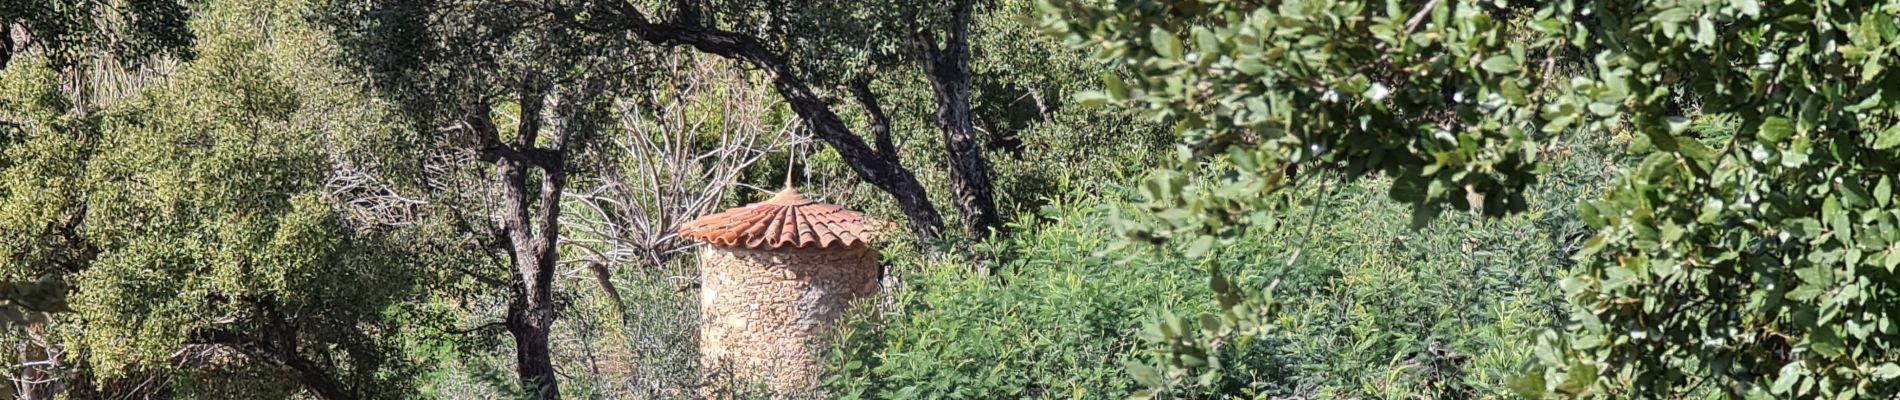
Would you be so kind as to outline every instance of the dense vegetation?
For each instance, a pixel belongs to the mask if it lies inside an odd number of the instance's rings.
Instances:
[[[1006,0],[874,1],[0,0],[0,349],[10,398],[654,398],[806,396],[829,398],[1892,398],[1900,395],[1900,204],[1899,76],[1885,70],[1900,50],[1900,3],[1888,1],[1140,1]],[[822,351],[827,373],[819,393],[777,394],[743,382],[708,381],[697,364],[694,245],[671,234],[686,219],[759,199],[788,179],[810,194],[889,222],[881,246],[893,289],[856,307]]]

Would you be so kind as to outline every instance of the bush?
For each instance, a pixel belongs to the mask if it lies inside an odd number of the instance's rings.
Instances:
[[[1100,211],[1068,202],[1053,207],[1042,216],[1060,221],[1040,228],[1016,227],[1025,231],[999,243],[991,251],[1015,251],[1018,257],[993,276],[971,273],[970,264],[958,258],[907,263],[900,257],[892,257],[908,286],[897,294],[897,309],[880,316],[881,324],[869,321],[848,327],[830,357],[837,373],[828,384],[842,398],[999,398],[1101,397],[1128,391],[1133,383],[1123,376],[1120,364],[1135,342],[1131,334],[1138,316],[1150,305],[1165,304],[1190,307],[1207,293],[1193,269],[1175,268],[1153,251],[1127,251],[1116,255],[1133,258],[1122,263],[1094,254],[1123,240],[1105,227]]]
[[[1138,334],[1153,315],[1191,316],[1214,309],[1207,271],[1216,267],[1250,289],[1265,288],[1277,278],[1280,310],[1263,340],[1223,349],[1215,367],[1195,372],[1195,381],[1160,394],[1165,398],[1203,398],[1226,394],[1382,398],[1502,397],[1505,379],[1532,363],[1529,332],[1553,325],[1559,297],[1553,281],[1568,265],[1565,257],[1583,231],[1570,205],[1606,182],[1617,159],[1603,150],[1613,143],[1599,140],[1557,147],[1551,156],[1559,167],[1529,193],[1530,212],[1502,219],[1454,214],[1414,230],[1409,223],[1410,207],[1385,198],[1386,178],[1302,187],[1291,195],[1315,201],[1283,212],[1277,229],[1253,228],[1203,258],[1189,258],[1173,247],[1128,246],[1109,225],[1114,218],[1103,205],[1059,200],[1039,215],[1046,226],[1018,226],[1019,234],[996,243],[987,252],[1010,255],[995,276],[975,275],[961,258],[909,263],[892,256],[908,283],[894,310],[878,316],[883,324],[862,323],[845,328],[845,338],[832,349],[834,395],[850,398],[1114,398],[1144,387],[1124,366],[1153,361]]]
[[[1591,108],[1599,118],[1586,126],[1637,133],[1644,160],[1615,183],[1603,198],[1580,207],[1595,236],[1576,254],[1580,266],[1560,282],[1570,303],[1567,325],[1538,342],[1540,369],[1518,384],[1527,396],[1641,398],[1895,398],[1900,392],[1900,325],[1893,321],[1900,313],[1900,234],[1892,187],[1900,156],[1900,105],[1882,92],[1900,85],[1900,76],[1885,72],[1900,39],[1892,2],[1600,2],[1553,3],[1584,32],[1569,32],[1593,63],[1593,73],[1573,79],[1571,95],[1552,108]]]

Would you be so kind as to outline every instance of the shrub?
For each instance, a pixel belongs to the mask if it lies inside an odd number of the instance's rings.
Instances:
[[[1599,122],[1636,133],[1644,161],[1616,182],[1604,197],[1579,209],[1596,234],[1577,255],[1580,266],[1561,282],[1570,303],[1568,325],[1538,341],[1540,368],[1518,384],[1527,396],[1674,398],[1695,396],[1765,398],[1893,398],[1900,393],[1900,284],[1900,233],[1892,189],[1900,155],[1899,105],[1885,91],[1900,84],[1900,77],[1886,71],[1900,37],[1892,2],[1643,2],[1558,2],[1580,22],[1572,35],[1592,58],[1595,74],[1573,79],[1571,96],[1555,107],[1598,109]],[[1687,136],[1697,126],[1731,129],[1696,141]],[[1676,98],[1698,102],[1692,110]]]
[[[1153,252],[1134,251],[1119,254],[1133,259],[1123,263],[1093,254],[1123,240],[1103,227],[1100,212],[1071,202],[1050,208],[1044,215],[1059,222],[1030,229],[994,246],[1019,253],[995,275],[972,274],[966,260],[951,258],[912,263],[893,258],[908,287],[897,293],[897,309],[869,321],[848,327],[830,357],[837,373],[828,381],[835,395],[846,398],[998,398],[1103,397],[1132,389],[1119,364],[1133,345],[1132,322],[1152,304],[1190,305],[1207,293],[1191,268],[1176,268]]]
[[[909,284],[879,324],[866,322],[847,327],[831,355],[833,393],[847,398],[1094,398],[1118,396],[1153,386],[1142,379],[1161,378],[1158,326],[1143,321],[1185,319],[1173,331],[1199,330],[1198,314],[1219,310],[1208,270],[1224,271],[1238,285],[1257,291],[1277,281],[1277,311],[1256,341],[1232,343],[1203,358],[1215,365],[1191,371],[1165,390],[1149,393],[1164,398],[1206,398],[1230,395],[1392,398],[1504,397],[1505,379],[1531,364],[1530,333],[1553,324],[1559,297],[1553,282],[1568,264],[1564,257],[1583,233],[1570,204],[1597,191],[1619,159],[1605,150],[1615,143],[1602,139],[1562,145],[1550,156],[1558,165],[1546,183],[1530,188],[1528,213],[1495,220],[1467,214],[1452,215],[1414,230],[1407,218],[1411,207],[1385,198],[1386,178],[1300,187],[1290,194],[1315,201],[1285,210],[1276,229],[1253,228],[1203,257],[1188,257],[1176,247],[1129,246],[1113,228],[1112,204],[1058,201],[1037,216],[1048,224],[1018,227],[1019,234],[993,244],[987,251],[1011,256],[994,277],[970,274],[968,262],[954,258],[910,264],[892,256]]]

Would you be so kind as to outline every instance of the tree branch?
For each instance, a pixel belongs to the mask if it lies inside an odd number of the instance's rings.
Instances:
[[[358,398],[355,394],[349,390],[326,369],[291,349],[280,348],[268,342],[254,337],[244,336],[221,330],[212,330],[208,332],[200,332],[197,338],[200,344],[208,344],[221,345],[235,350],[255,360],[272,364],[287,370],[316,398],[324,400],[348,400]],[[294,337],[285,340],[295,341]]]
[[[446,332],[453,335],[465,335],[467,334],[481,331],[506,327],[505,321],[493,321],[488,323],[465,329],[457,329]]]
[[[879,98],[870,88],[870,79],[865,79],[853,81],[851,86],[854,96],[865,110],[869,118],[878,152],[890,157],[897,157],[897,152],[894,147],[891,131],[889,118],[881,107]]]
[[[1424,5],[1421,9],[1410,18],[1404,26],[1404,32],[1408,34],[1414,32],[1416,28],[1433,9],[1435,9],[1441,0],[1431,0]]]
[[[632,33],[641,40],[658,45],[685,45],[700,51],[753,65],[763,72],[779,94],[801,118],[809,122],[814,135],[831,146],[859,176],[893,196],[910,219],[912,232],[924,241],[934,238],[943,225],[942,219],[913,174],[903,167],[894,154],[880,154],[851,130],[835,112],[802,80],[798,78],[787,61],[767,48],[759,38],[713,28],[675,23],[654,23],[632,2],[609,0],[595,0],[589,13],[601,17],[581,18],[577,12],[566,12],[563,18],[583,30],[604,33]]]

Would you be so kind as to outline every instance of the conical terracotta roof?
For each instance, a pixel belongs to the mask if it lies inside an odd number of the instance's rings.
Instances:
[[[875,231],[868,226],[860,213],[848,210],[840,206],[810,200],[789,186],[768,200],[704,216],[683,225],[678,229],[681,236],[718,246],[754,249],[818,249],[848,247],[866,244]]]

